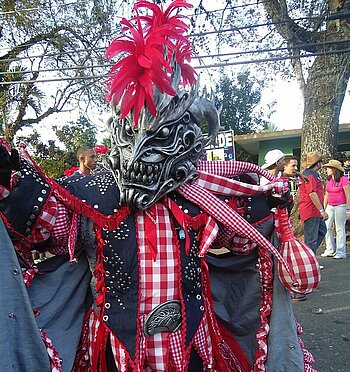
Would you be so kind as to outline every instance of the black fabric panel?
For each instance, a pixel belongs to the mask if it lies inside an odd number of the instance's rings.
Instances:
[[[105,260],[104,264],[105,276],[105,285],[110,289],[106,294],[106,301],[108,308],[104,308],[104,315],[109,316],[105,323],[124,344],[132,359],[136,358],[135,357],[138,305],[139,285],[138,281],[139,277],[136,232],[133,214],[131,215],[114,231],[104,231],[103,233],[106,243],[104,249]]]
[[[256,332],[260,325],[260,315],[259,311],[261,299],[260,279],[257,265],[258,255],[256,251],[246,256],[240,256],[229,253],[221,255],[214,255],[209,253],[206,258],[209,267],[211,288],[213,297],[215,314],[222,323],[234,336],[239,343],[246,354],[251,363],[254,361],[254,357],[257,347],[255,338]]]
[[[20,165],[21,176],[16,186],[9,196],[4,199],[0,200],[0,211],[14,230],[10,232],[19,233],[30,240],[38,217],[50,193],[50,188],[48,185],[27,161],[22,159]]]
[[[100,172],[93,175],[74,175],[60,180],[59,183],[80,199],[85,201],[97,210],[106,215],[114,214],[120,207],[119,201],[120,199],[120,194],[113,175],[111,172]]]
[[[197,330],[204,313],[204,306],[202,292],[202,280],[201,265],[200,260],[202,259],[198,257],[198,241],[194,240],[194,232],[189,230],[189,234],[191,242],[189,254],[187,256],[185,249],[185,240],[180,240],[181,252],[180,256],[181,258],[182,280],[182,294],[185,306],[186,320],[186,347],[191,342]]]
[[[190,250],[188,255],[186,252],[186,239],[179,239],[180,246],[180,250],[182,290],[182,294],[185,307],[186,321],[186,346],[188,346],[192,340],[197,330],[204,313],[204,305],[202,291],[202,284],[201,261],[203,259],[198,257],[199,242],[196,238],[196,232],[192,230],[188,231],[190,240]],[[198,207],[176,193],[171,194],[171,196],[174,201],[181,207],[182,211],[192,216],[197,215],[200,211]],[[175,225],[177,226],[176,231],[179,237],[179,232],[181,229],[176,222]]]

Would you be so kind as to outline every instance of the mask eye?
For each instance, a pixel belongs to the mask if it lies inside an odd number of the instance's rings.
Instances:
[[[170,133],[170,129],[167,127],[163,127],[157,134],[157,138],[163,139],[168,137]]]
[[[129,124],[131,123],[126,123],[124,127],[125,132],[128,136],[132,136],[133,134],[133,129],[131,125]]]

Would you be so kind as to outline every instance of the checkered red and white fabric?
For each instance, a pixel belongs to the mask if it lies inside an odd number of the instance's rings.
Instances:
[[[128,369],[128,359],[126,355],[125,351],[121,346],[116,337],[112,332],[110,336],[111,347],[117,369],[120,372],[126,372]]]
[[[38,271],[38,268],[36,267],[32,267],[27,269],[22,268],[22,274],[24,282],[27,287],[29,286],[32,280]]]
[[[95,311],[91,311],[90,314],[88,321],[89,323],[89,333],[88,337],[89,341],[89,353],[90,361],[94,360],[93,359],[93,346],[94,346],[97,334],[97,331],[100,324],[100,322],[97,315]]]
[[[198,170],[210,173],[229,178],[252,172],[264,177],[271,181],[274,180],[274,176],[270,173],[258,166],[254,164],[246,162],[240,161],[199,161],[197,165]]]
[[[51,236],[52,240],[50,245],[49,252],[55,255],[65,255],[68,251],[68,238],[70,230],[70,214],[68,210],[62,203],[58,201],[57,204],[57,211],[56,222],[52,229]]]
[[[198,172],[198,179],[195,183],[199,186],[207,189],[215,194],[240,197],[243,196],[249,196],[254,195],[260,193],[266,193],[273,190],[275,194],[282,194],[288,191],[288,183],[280,179],[276,179],[265,185],[256,185],[245,183],[220,176],[214,174],[203,172]]]
[[[50,196],[44,208],[38,218],[35,231],[34,232],[34,242],[36,243],[44,241],[48,239],[55,224],[57,215],[57,201],[54,196]]]
[[[172,227],[169,211],[163,203],[155,203],[152,209],[152,215],[148,217],[147,211],[138,211],[136,215],[140,262],[140,306],[139,329],[143,329],[144,323],[148,313],[161,303],[179,298],[180,255],[178,239]],[[139,352],[135,367],[140,371],[152,370],[163,371],[170,371],[170,366],[175,367],[177,371],[185,371],[189,355],[184,352],[182,327],[175,332],[160,332],[145,338],[143,332],[139,335]],[[202,320],[193,340],[192,345],[201,357],[205,363],[212,365],[213,361],[211,340],[205,315]],[[129,366],[129,357],[116,335],[110,333],[111,346],[116,365],[119,371],[127,371]],[[92,361],[93,346],[96,339],[97,331],[101,325],[95,312],[91,312],[89,323],[89,354]],[[153,244],[157,246],[156,257],[148,242],[150,235],[147,226],[146,219],[153,221],[156,231],[153,238],[157,241]],[[215,226],[208,222],[213,234],[215,235]],[[172,249],[168,247],[178,247]]]
[[[41,329],[39,329],[43,341],[50,359],[51,371],[52,372],[62,372],[62,360],[60,357],[51,340],[46,333],[46,332]]]
[[[156,203],[153,208],[154,213],[153,217],[156,228],[156,239],[157,253],[156,260],[154,260],[146,237],[147,232],[145,228],[145,212],[141,211],[137,211],[137,221],[140,261],[140,276],[141,280],[140,285],[140,290],[141,294],[140,305],[141,322],[143,322],[148,313],[157,306],[165,301],[179,299],[178,283],[180,272],[179,249],[169,249],[169,247],[179,247],[178,241],[171,224],[169,212],[165,206],[160,203]],[[173,334],[166,332],[161,332],[146,338],[142,335],[140,336],[145,339],[140,343],[145,347],[140,352],[140,361],[145,360],[145,364],[153,370],[166,371],[169,366],[170,359],[179,366],[183,366],[187,364],[184,359],[183,351],[183,347],[180,342],[181,328]],[[195,335],[194,346],[199,354],[206,360],[211,360],[210,350],[211,350],[209,334],[203,320],[202,325],[198,330],[199,335]],[[208,339],[207,343],[203,342],[203,338]]]
[[[294,292],[302,294],[310,293],[318,287],[321,277],[319,264],[317,258],[314,253],[305,243],[300,241],[294,237],[291,224],[289,218],[288,213],[285,208],[283,209],[278,208],[276,215],[275,213],[276,222],[275,226],[281,242],[280,252],[284,259],[292,269],[294,278],[292,279],[289,274],[285,271],[285,267],[278,263],[278,274],[281,281],[286,288]]]
[[[247,238],[255,242],[266,249],[276,257],[278,261],[282,264],[286,272],[293,278],[293,274],[289,266],[278,250],[262,235],[251,225],[246,221],[236,212],[225,203],[214,195],[209,191],[195,184],[185,184],[178,187],[178,192],[197,205],[214,218],[225,226],[244,238]]]
[[[212,244],[217,237],[219,231],[219,227],[215,220],[211,217],[209,217],[204,228],[203,235],[201,239],[201,241],[199,249],[199,254],[198,252],[199,257],[204,257],[210,248]]]

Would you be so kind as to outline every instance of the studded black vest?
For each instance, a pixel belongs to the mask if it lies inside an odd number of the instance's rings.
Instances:
[[[135,219],[132,213],[118,228],[112,231],[103,228],[102,233],[104,243],[103,253],[104,257],[103,263],[105,288],[105,297],[103,313],[103,320],[124,345],[133,360],[134,360],[137,342],[137,320],[139,305],[139,270],[138,253]],[[190,248],[188,255],[186,252],[184,239],[179,238],[178,248],[174,245],[173,249],[179,249],[181,268],[181,301],[184,306],[183,313],[186,326],[186,346],[190,345],[204,313],[204,306],[202,288],[201,260],[198,256],[199,242],[196,238],[197,231],[189,230]],[[75,175],[66,179],[62,183],[70,192],[106,215],[115,213],[120,208],[119,201],[119,191],[111,173],[107,172],[89,176]],[[178,195],[171,195],[189,214],[193,216],[199,213],[199,208]],[[180,227],[176,232],[177,237]]]

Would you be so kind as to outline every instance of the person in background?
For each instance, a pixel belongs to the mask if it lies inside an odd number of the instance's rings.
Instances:
[[[293,155],[285,155],[285,164],[283,173],[281,178],[285,178],[288,182],[291,195],[290,198],[290,202],[288,206],[288,212],[290,215],[294,206],[294,200],[296,196],[299,186],[301,182],[299,177],[308,183],[307,177],[301,174],[298,170],[298,158]],[[295,301],[303,301],[307,299],[306,294],[292,293],[292,299]]]
[[[350,218],[350,188],[348,178],[344,176],[344,169],[338,160],[331,159],[324,167],[326,167],[327,173],[326,189],[324,201],[324,207],[329,217],[326,223],[327,228],[326,239],[326,250],[320,255],[323,257],[332,257],[336,259],[341,259],[346,258],[346,232],[345,228],[348,215]],[[335,222],[336,238],[336,243],[335,241],[333,231],[333,225]]]
[[[79,163],[79,170],[74,173],[75,174],[87,175],[91,175],[93,170],[96,168],[97,162],[97,157],[94,149],[88,146],[81,146],[77,151],[76,156]]]
[[[294,199],[296,195],[301,181],[300,181],[299,177],[306,182],[308,182],[308,178],[298,171],[298,159],[296,156],[292,155],[286,155],[285,158],[285,163],[284,170],[282,176],[283,177],[288,179],[291,195],[292,195]]]
[[[299,208],[300,218],[304,225],[304,242],[312,249],[315,254],[323,240],[327,230],[325,222],[329,217],[323,207],[324,195],[323,187],[319,171],[322,165],[322,161],[325,157],[318,151],[307,153],[304,161],[305,169],[302,174],[308,178],[308,182],[302,181],[299,188],[300,192],[300,199]]]
[[[268,151],[265,156],[264,159],[265,162],[261,167],[270,173],[277,178],[281,177],[282,173],[284,169],[285,160],[285,156],[283,152],[282,151],[278,149],[273,149],[275,150]],[[267,178],[261,176],[260,181],[260,185],[264,185],[268,183],[269,182]]]
[[[349,182],[350,180],[350,156],[348,156],[344,161],[343,165],[344,171],[344,176],[348,178]]]
[[[288,180],[290,191],[293,197],[294,198],[297,192],[298,186],[299,186],[298,173],[297,175],[298,169],[298,160],[296,156],[290,155],[286,155],[285,157],[285,161],[284,170],[282,176],[288,179]]]

